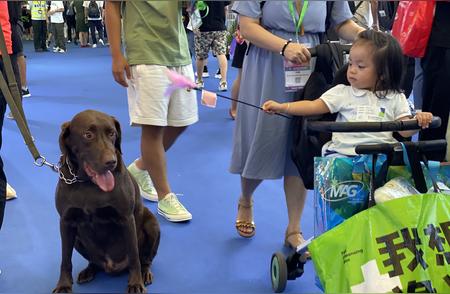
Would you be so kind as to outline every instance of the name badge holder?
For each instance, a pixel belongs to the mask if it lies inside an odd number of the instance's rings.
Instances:
[[[306,63],[302,64],[295,64],[285,59],[284,62],[285,84],[285,92],[295,92],[301,89],[303,89],[312,72],[311,62]],[[308,0],[304,1],[300,14],[296,13],[296,11],[294,7],[293,0],[289,0],[289,10],[295,27],[296,33],[296,42],[299,43],[298,33],[300,30],[303,36],[303,29],[302,25],[305,14],[308,7]],[[309,44],[303,44],[307,47],[312,46]]]

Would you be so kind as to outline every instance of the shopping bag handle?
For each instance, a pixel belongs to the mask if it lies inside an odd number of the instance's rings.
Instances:
[[[403,152],[403,160],[406,167],[412,175],[415,184],[418,191],[422,193],[426,193],[428,189],[427,189],[424,175],[421,162],[420,163],[419,155],[421,155],[423,164],[428,171],[432,182],[433,188],[436,193],[441,192],[437,184],[436,175],[435,173],[436,169],[436,163],[432,163],[433,167],[433,171],[430,167],[430,163],[423,152],[420,151],[416,144],[406,144],[402,142],[400,144],[402,148]]]

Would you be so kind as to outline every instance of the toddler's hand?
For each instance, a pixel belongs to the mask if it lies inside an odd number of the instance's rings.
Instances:
[[[277,102],[272,100],[269,100],[265,102],[262,107],[265,112],[270,114],[277,113],[281,112],[282,110],[282,104],[281,104]]]
[[[424,129],[428,128],[430,123],[431,123],[433,117],[432,113],[428,112],[417,112],[415,116],[418,122],[418,125],[422,127],[422,129]]]

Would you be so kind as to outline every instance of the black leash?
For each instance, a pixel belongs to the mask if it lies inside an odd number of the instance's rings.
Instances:
[[[215,92],[216,96],[233,101],[249,106],[253,107],[254,108],[264,111],[264,110],[262,107],[249,103],[242,101],[241,100],[232,98]],[[285,115],[280,113],[273,113],[276,115],[289,119],[291,119],[291,117]],[[202,89],[198,88],[193,88],[198,91],[202,91]]]

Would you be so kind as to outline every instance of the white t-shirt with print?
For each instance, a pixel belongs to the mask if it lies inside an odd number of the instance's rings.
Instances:
[[[103,2],[105,1],[95,1],[100,11],[100,17],[96,18],[90,18],[86,12],[86,16],[88,17],[88,20],[102,20],[101,13],[103,6]],[[91,1],[83,1],[83,7],[87,8],[88,10],[90,2]]]
[[[394,121],[406,116],[411,116],[411,111],[405,95],[401,93],[389,92],[384,98],[379,98],[372,92],[368,90],[358,89],[344,85],[337,85],[326,92],[320,97],[327,106],[331,113],[338,113],[336,120],[338,122],[373,122]],[[332,141],[327,149],[333,151],[346,155],[356,155],[355,150],[355,145],[364,144],[393,143],[397,142],[393,136],[393,132],[381,132],[337,133],[332,133]]]
[[[50,22],[53,23],[64,23],[63,12],[61,11],[62,12],[57,12],[53,13],[50,17]],[[50,10],[55,10],[57,9],[64,8],[64,5],[62,1],[51,1]]]

